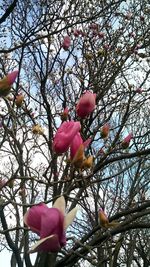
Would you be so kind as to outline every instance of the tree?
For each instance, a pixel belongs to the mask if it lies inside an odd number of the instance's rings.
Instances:
[[[1,58],[0,62],[1,78],[15,70],[19,70],[18,76],[9,93],[1,98],[0,158],[1,156],[0,185],[1,250],[7,247],[12,253],[10,267],[20,266],[52,267],[67,266],[129,266],[148,266],[150,260],[148,247],[150,206],[149,191],[149,157],[150,153],[149,142],[149,63],[149,20],[150,7],[147,1],[109,1],[105,0],[97,1],[36,1],[32,0],[24,1],[11,1],[7,0],[1,2]],[[39,238],[23,221],[23,215],[32,207],[42,202],[50,206],[63,195],[69,212],[77,205],[80,211],[67,231],[67,245],[55,252],[38,252],[35,262],[31,261],[32,256],[28,253],[31,247]],[[58,154],[60,147],[56,149],[54,141],[58,130],[63,122],[68,123],[74,121],[79,128],[64,151]],[[88,100],[92,106],[87,112],[87,101],[83,108],[82,100],[88,90]],[[107,223],[105,227],[99,222],[100,208]],[[70,148],[73,153],[79,141],[80,145],[75,158],[70,158]],[[64,139],[59,135],[59,141],[64,144]],[[77,141],[72,145],[75,135]],[[50,229],[48,224],[45,229]]]

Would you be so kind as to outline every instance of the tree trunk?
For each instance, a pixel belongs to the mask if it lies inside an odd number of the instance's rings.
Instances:
[[[37,259],[35,263],[34,267],[55,267],[56,261],[56,259],[57,253],[39,253],[39,256],[38,254]]]

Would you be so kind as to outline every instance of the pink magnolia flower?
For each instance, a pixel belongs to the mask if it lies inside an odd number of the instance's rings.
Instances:
[[[87,168],[91,166],[92,166],[93,158],[93,157],[86,158],[84,152],[85,148],[88,146],[91,141],[90,137],[89,139],[87,139],[84,143],[80,134],[81,133],[77,133],[72,142],[70,147],[70,151],[72,163],[75,167],[81,169],[85,167]]]
[[[81,144],[82,145],[84,146],[85,149],[90,143],[91,141],[90,137],[89,139],[87,139],[84,143],[83,140],[79,132],[75,135],[75,136],[71,144],[70,149],[71,159],[73,159]]]
[[[130,142],[133,137],[132,133],[129,134],[129,135],[125,137],[121,144],[122,148],[126,149],[127,148],[129,147]]]
[[[103,125],[101,129],[101,137],[104,138],[108,137],[109,131],[110,131],[110,127],[108,123],[107,123]]]
[[[31,230],[32,231],[36,233],[40,236],[40,240],[32,247],[31,246],[30,252],[42,251],[45,252],[58,252],[61,248],[62,247],[66,245],[66,237],[65,232],[67,228],[72,222],[76,215],[77,209],[77,208],[72,209],[65,217],[65,200],[63,196],[60,196],[55,202],[52,208],[47,208],[46,204],[42,203],[32,207],[28,210],[24,216],[24,222]]]
[[[16,71],[14,71],[10,73],[2,79],[0,81],[0,96],[7,96],[9,94],[11,87],[15,80],[18,74],[18,73],[17,69]]]
[[[18,70],[14,71],[8,74],[6,77],[8,80],[8,84],[11,86],[15,81],[18,74]]]
[[[71,40],[69,36],[65,36],[63,41],[62,46],[64,50],[68,50],[68,48],[69,48],[71,44]]]
[[[81,97],[78,102],[76,108],[77,115],[82,118],[84,118],[88,116],[94,109],[96,104],[95,101],[96,103],[96,94],[91,93],[93,92],[87,91],[81,96]]]
[[[76,134],[80,131],[81,127],[80,122],[69,121],[67,122],[63,122],[57,131],[57,132],[54,138],[53,144],[53,148],[56,153],[61,154],[67,151],[72,142],[72,141]]]

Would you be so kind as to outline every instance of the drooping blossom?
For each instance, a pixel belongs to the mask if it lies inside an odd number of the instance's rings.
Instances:
[[[10,73],[2,79],[0,81],[0,97],[5,96],[7,96],[9,93],[12,85],[15,81],[16,78],[18,74],[18,70],[14,71]]]
[[[107,123],[103,125],[101,129],[101,138],[107,138],[109,134],[110,129],[110,125]]]
[[[84,118],[91,114],[91,111],[92,113],[94,109],[96,104],[95,101],[96,103],[96,94],[93,93],[89,91],[86,91],[81,97],[78,102],[76,108],[77,115],[81,118]]]
[[[44,129],[38,124],[37,124],[33,126],[32,129],[33,134],[37,134],[42,135],[44,134]]]
[[[15,103],[17,107],[21,107],[23,103],[24,97],[22,94],[19,94],[16,96]]]
[[[54,138],[53,144],[53,148],[56,153],[59,154],[65,153],[68,149],[77,133],[80,131],[81,127],[80,122],[70,121],[66,122],[63,122],[59,128],[58,129]]]
[[[72,222],[76,215],[77,209],[77,208],[72,209],[65,217],[65,200],[63,196],[60,196],[55,202],[52,208],[47,208],[46,204],[42,203],[32,207],[28,210],[24,216],[24,222],[31,230],[32,231],[36,233],[40,236],[40,240],[32,247],[31,248],[29,252],[34,252],[38,251],[45,252],[58,252],[61,248],[62,247],[66,245],[66,236],[65,232],[67,228]]]
[[[129,147],[130,142],[133,137],[133,134],[131,133],[127,135],[124,139],[121,144],[122,148],[125,149]]]
[[[62,46],[64,50],[68,50],[71,44],[71,40],[69,36],[65,36],[63,41]]]
[[[100,208],[99,211],[99,215],[98,213],[99,217],[99,222],[101,227],[106,228],[115,227],[119,225],[119,223],[114,221],[110,222],[109,221],[109,220],[106,214],[103,209]]]

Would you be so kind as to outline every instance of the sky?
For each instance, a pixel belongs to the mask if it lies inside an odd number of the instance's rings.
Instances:
[[[4,250],[0,252],[0,266],[6,267],[10,267],[11,265],[10,266],[11,254],[12,253],[10,250],[10,252],[6,249],[4,249]],[[31,259],[32,261],[33,259],[33,263],[36,256],[36,252],[35,254],[32,254]]]
[[[10,267],[11,251],[10,253],[8,250],[4,249],[1,253],[0,251],[0,262],[3,266],[7,267]]]

